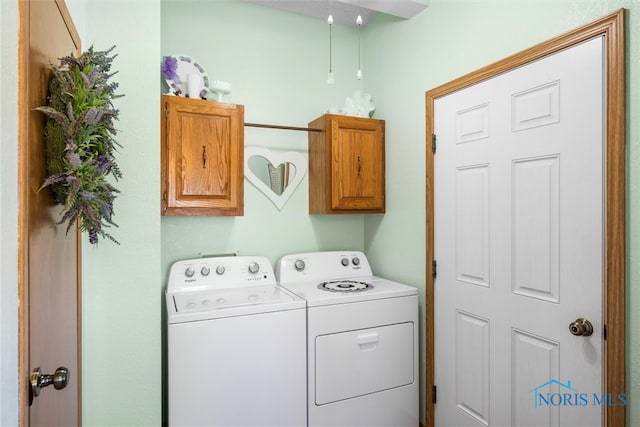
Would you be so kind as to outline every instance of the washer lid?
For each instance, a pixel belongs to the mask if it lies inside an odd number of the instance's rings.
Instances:
[[[260,286],[249,287],[238,289],[229,289],[173,294],[176,313],[218,310],[242,306],[266,304],[276,304],[290,302],[296,300],[293,296],[284,292],[279,286],[272,286],[258,285]]]
[[[306,302],[301,298],[287,290],[277,285],[259,285],[252,287],[247,287],[231,290],[215,290],[167,294],[168,323],[173,324],[266,313],[291,310],[305,310]]]

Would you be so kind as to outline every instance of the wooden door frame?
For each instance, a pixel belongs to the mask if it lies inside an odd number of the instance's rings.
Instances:
[[[29,227],[28,209],[29,192],[34,190],[29,186],[29,116],[30,111],[28,93],[30,46],[30,0],[19,0],[18,89],[18,182],[19,202],[18,225],[18,294],[19,300],[18,320],[19,348],[19,414],[20,426],[29,427],[29,397],[28,390],[31,367],[29,357]],[[78,370],[81,366],[81,262],[80,258],[81,250],[81,239],[79,231],[76,227],[76,236],[78,260],[77,265],[78,291],[77,295],[78,313]],[[68,9],[64,0],[52,0],[56,4],[75,46],[75,54],[79,54],[81,50],[81,41]],[[81,384],[78,384],[78,419],[81,423],[82,406],[81,401]],[[80,380],[80,371],[74,374],[75,380]]]
[[[426,92],[426,134],[427,138],[426,175],[426,246],[426,351],[425,398],[426,426],[435,427],[434,389],[435,379],[435,295],[433,271],[434,247],[434,155],[431,149],[431,137],[434,133],[434,104],[436,99],[511,70],[595,37],[605,35],[606,135],[605,243],[603,302],[605,337],[603,349],[604,391],[619,393],[625,391],[625,188],[625,125],[626,111],[624,19],[624,8],[591,23],[532,47],[442,85]],[[626,415],[625,406],[608,406],[604,412],[604,419],[607,426],[624,426]]]

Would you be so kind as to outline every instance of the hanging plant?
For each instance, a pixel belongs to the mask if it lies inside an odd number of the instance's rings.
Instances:
[[[114,196],[119,191],[106,180],[110,174],[116,181],[123,176],[114,157],[116,147],[121,147],[114,138],[117,132],[113,124],[118,118],[119,111],[114,108],[112,101],[121,96],[115,94],[118,84],[109,80],[117,72],[110,72],[112,62],[116,55],[110,55],[115,46],[106,51],[96,51],[91,47],[79,57],[66,56],[59,59],[60,65],[51,64],[52,76],[49,85],[48,105],[36,108],[47,116],[44,132],[46,143],[47,177],[40,189],[50,187],[53,191],[55,201],[64,206],[59,224],[67,223],[67,233],[78,221],[81,231],[88,232],[90,243],[97,244],[100,236],[119,243],[103,229],[117,225],[112,221]]]

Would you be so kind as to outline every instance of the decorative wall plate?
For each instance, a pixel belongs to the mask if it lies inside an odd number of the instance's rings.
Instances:
[[[187,92],[187,78],[188,74],[200,74],[202,77],[202,87],[200,91],[200,97],[204,99],[209,91],[209,78],[203,67],[194,59],[186,55],[177,55],[169,55],[176,60],[177,67],[175,71],[175,77],[171,78],[164,77],[166,82],[170,88],[171,92],[176,95],[182,96],[186,96]]]
[[[245,160],[244,169],[245,177],[259,190],[268,197],[275,206],[280,210],[282,209],[304,177],[307,170],[307,159],[303,154],[291,151],[285,152],[276,152],[263,147],[245,147]],[[282,182],[281,186],[274,182],[273,169],[284,169],[287,173]],[[286,166],[283,168],[279,167],[282,165]]]

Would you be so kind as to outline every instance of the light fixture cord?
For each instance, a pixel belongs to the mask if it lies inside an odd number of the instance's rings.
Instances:
[[[334,78],[332,68],[332,26],[333,22],[332,11],[332,4],[331,0],[329,2],[329,15],[327,19],[329,26],[329,70],[327,80],[327,84],[334,84]]]
[[[361,37],[362,39],[361,30],[361,25],[362,24],[358,25],[359,29],[358,38],[358,70],[361,70]]]
[[[332,25],[330,22],[329,27],[329,72],[332,72]]]
[[[361,49],[362,29],[362,25],[363,21],[361,16],[360,13],[357,17],[356,22],[358,29],[358,69],[356,75],[357,79],[360,80],[362,79],[361,62]]]

